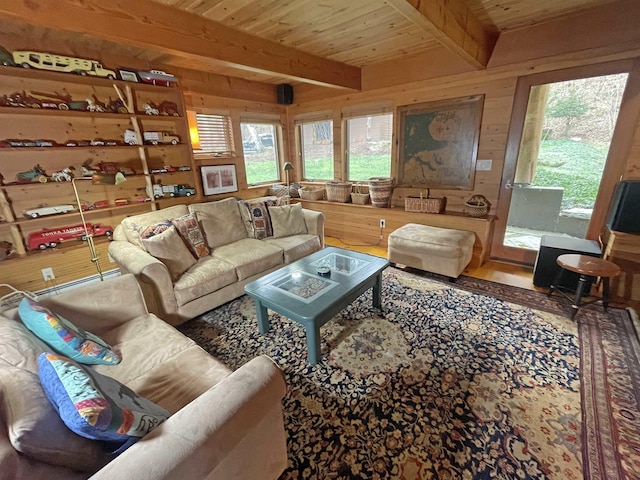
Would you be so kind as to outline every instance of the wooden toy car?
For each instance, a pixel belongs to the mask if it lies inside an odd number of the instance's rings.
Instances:
[[[38,232],[30,233],[28,240],[28,248],[32,250],[52,248],[63,241],[75,239],[84,241],[88,238],[82,224],[70,226],[54,229],[44,229]],[[104,236],[111,237],[114,229],[110,226],[95,225],[87,223],[87,230],[91,236]]]

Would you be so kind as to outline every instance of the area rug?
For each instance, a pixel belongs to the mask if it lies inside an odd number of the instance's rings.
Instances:
[[[254,302],[245,296],[185,324],[181,330],[234,370],[257,355],[266,354],[275,360],[286,376],[288,391],[283,403],[288,442],[289,464],[281,479],[582,479],[604,480],[640,478],[640,351],[634,316],[624,309],[610,308],[608,314],[596,305],[581,310],[574,321],[569,320],[566,301],[532,291],[461,277],[456,285],[389,267],[383,274],[383,312],[372,308],[370,291],[321,328],[323,360],[317,365],[308,365],[304,330],[298,324],[270,311],[272,329],[265,336],[258,333]]]

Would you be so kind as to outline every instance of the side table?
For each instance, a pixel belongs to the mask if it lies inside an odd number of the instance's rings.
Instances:
[[[551,296],[554,290],[557,291],[569,299],[572,299],[562,291],[560,285],[561,277],[565,271],[575,272],[579,274],[579,281],[573,299],[571,318],[572,320],[581,306],[600,300],[599,298],[588,301],[582,302],[582,298],[586,293],[586,287],[594,278],[598,277],[602,278],[603,286],[603,295],[601,299],[606,312],[609,300],[609,279],[617,276],[621,273],[619,266],[612,262],[598,258],[586,255],[574,254],[565,254],[557,257],[557,263],[561,268],[549,290],[548,295]]]

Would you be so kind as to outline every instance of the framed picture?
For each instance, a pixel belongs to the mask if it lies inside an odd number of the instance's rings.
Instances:
[[[236,169],[235,165],[218,165],[214,166],[202,166],[201,169],[202,182],[204,195],[214,195],[223,193],[234,192],[238,190],[236,173]]]
[[[138,82],[138,77],[136,73],[137,72],[118,69],[119,73],[122,80],[125,81],[134,82]]]
[[[398,185],[407,187],[472,190],[474,186],[476,163],[484,95],[473,96],[407,106],[398,108],[399,142]]]

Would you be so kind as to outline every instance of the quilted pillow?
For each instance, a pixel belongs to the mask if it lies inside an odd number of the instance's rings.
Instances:
[[[97,336],[83,330],[61,316],[57,315],[47,308],[28,298],[23,298],[19,304],[18,313],[25,326],[54,350],[79,362],[89,364],[99,364],[112,365],[120,363],[120,356],[105,342]]]
[[[204,237],[197,221],[196,217],[192,212],[176,219],[172,220],[172,224],[176,227],[180,235],[191,252],[197,259],[208,256],[210,252],[205,242]]]
[[[196,260],[188,249],[183,240],[178,233],[175,227],[171,227],[158,234],[142,239],[143,246],[149,254],[156,258],[166,265],[173,280],[177,280],[180,276],[196,263]]]
[[[47,397],[67,427],[78,435],[91,439],[112,442],[120,452],[141,438],[169,417],[170,413],[145,398],[141,397],[124,385],[114,379],[100,374],[65,357],[50,353],[42,353],[38,359],[40,381]]]
[[[0,396],[3,400],[0,404],[0,412],[6,421],[8,437],[14,449],[28,457],[44,462],[83,471],[94,472],[110,460],[113,456],[103,449],[104,444],[78,436],[66,427],[59,417],[44,393],[37,374],[22,369],[5,366],[0,371]]]
[[[273,236],[273,230],[271,220],[268,209],[269,206],[277,206],[277,199],[272,200],[252,201],[250,200],[243,202],[244,211],[242,212],[246,223],[248,233],[250,237],[261,240],[265,238]]]
[[[298,204],[275,207],[269,207],[269,212],[270,214],[274,232],[273,234],[274,238],[280,238],[300,234],[304,234],[308,233],[302,210],[302,205],[298,203]]]
[[[170,220],[166,220],[153,225],[146,226],[142,227],[138,227],[138,232],[140,240],[144,240],[160,234],[173,226]]]

